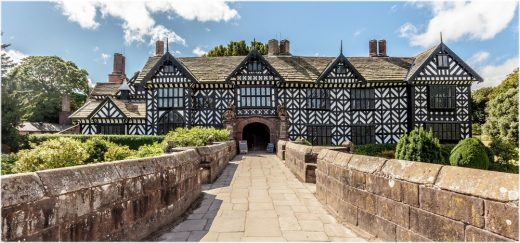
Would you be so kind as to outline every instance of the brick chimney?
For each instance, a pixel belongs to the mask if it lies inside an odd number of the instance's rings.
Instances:
[[[386,40],[382,39],[384,40],[378,40],[378,56],[381,57],[387,57],[387,54],[386,49],[387,51],[386,44]]]
[[[278,54],[283,55],[290,55],[290,42],[286,39],[280,41],[280,53]]]
[[[71,124],[71,119],[67,118],[72,114],[71,111],[70,98],[66,93],[62,98],[62,110],[63,111],[59,112],[59,123],[60,125],[64,125]]]
[[[164,53],[164,41],[160,40],[157,40],[156,43],[156,56],[162,56]]]
[[[274,39],[272,39],[268,41],[268,55],[271,56],[275,56],[279,54],[280,52],[280,48],[278,44],[278,40]]]
[[[378,55],[377,46],[377,40],[374,39],[369,41],[369,56],[372,57],[376,57]]]
[[[112,71],[112,73],[108,75],[108,79],[109,83],[121,83],[124,78],[126,78],[125,69],[125,58],[122,54],[118,53],[114,53],[113,73]]]

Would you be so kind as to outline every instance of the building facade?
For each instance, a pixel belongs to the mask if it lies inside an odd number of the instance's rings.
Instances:
[[[435,46],[413,57],[389,57],[386,53],[386,40],[370,40],[368,57],[345,57],[342,52],[336,57],[308,57],[291,55],[288,40],[270,40],[268,44],[268,55],[262,55],[253,48],[247,56],[203,57],[191,57],[179,58],[164,50],[163,41],[156,42],[156,55],[149,58],[142,69],[128,79],[124,72],[124,57],[117,53],[114,57],[114,71],[110,74],[108,83],[99,83],[94,87],[86,104],[69,117],[79,125],[82,134],[164,134],[175,128],[195,126],[225,128],[232,130],[232,136],[238,140],[247,139],[251,146],[263,146],[268,142],[284,139],[304,138],[317,145],[338,145],[348,140],[356,144],[381,143],[396,143],[400,136],[416,127],[430,129],[442,142],[454,142],[471,136],[470,105],[470,90],[473,82],[481,82],[482,78],[442,42]]]

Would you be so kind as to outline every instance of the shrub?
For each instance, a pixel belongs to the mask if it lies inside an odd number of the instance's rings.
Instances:
[[[22,150],[17,153],[19,158],[13,169],[13,172],[26,172],[71,166],[81,165],[89,156],[85,148],[80,141],[70,138],[59,138],[43,142],[39,145],[31,144],[32,150]]]
[[[454,166],[459,166],[480,169],[489,169],[489,158],[484,145],[481,141],[475,138],[467,138],[460,141],[453,149],[449,158],[450,164]]]
[[[396,147],[395,157],[398,159],[416,161],[434,163],[445,163],[445,159],[442,153],[442,149],[438,139],[434,137],[432,131],[427,132],[422,128],[418,129],[415,129],[408,134],[404,134],[400,139]]]
[[[481,124],[473,123],[472,126],[472,134],[475,135],[481,135],[482,133],[481,126],[482,128]]]
[[[101,137],[93,137],[89,139],[84,143],[84,144],[88,154],[89,154],[89,158],[86,161],[86,163],[92,163],[101,162],[105,161],[105,154],[110,146],[115,144],[109,142]]]
[[[11,153],[9,154],[1,154],[1,174],[4,175],[15,173],[13,171],[14,166],[18,159],[18,157],[16,153]]]
[[[203,146],[209,144],[211,140],[215,142],[221,142],[229,140],[229,131],[225,129],[205,128],[199,127],[189,128],[178,128],[173,131],[171,131],[167,134],[162,142],[165,147],[169,140],[179,147],[194,146]]]
[[[135,151],[131,150],[128,146],[123,146],[115,144],[111,144],[108,148],[105,154],[104,153],[105,162],[121,160],[133,157],[135,155]]]
[[[143,157],[148,157],[157,156],[163,154],[163,150],[160,144],[158,143],[153,143],[155,144],[148,145],[144,145],[139,148],[136,153],[136,157],[142,158]]]
[[[302,144],[308,146],[313,146],[311,142],[306,139],[302,137],[298,137],[294,142]]]
[[[354,148],[353,152],[354,154],[371,156],[383,157],[387,158],[389,157],[394,158],[394,155],[389,155],[390,151],[394,151],[397,145],[393,144],[364,144],[362,145],[356,145]]]
[[[36,135],[29,135],[28,139],[30,143],[39,144],[45,141],[55,139],[62,137],[73,138],[85,143],[88,139],[95,138],[101,138],[113,143],[120,145],[126,145],[131,149],[136,150],[143,145],[149,144],[153,144],[155,142],[160,143],[164,140],[164,136],[154,135],[86,135],[64,134],[40,134]],[[30,148],[29,146],[25,146],[26,149]]]
[[[518,158],[518,148],[513,145],[506,140],[499,137],[493,137],[491,142],[489,146],[490,146],[490,150],[492,155],[493,156],[489,158],[494,158],[494,162],[502,164],[507,164],[512,160],[517,160]]]

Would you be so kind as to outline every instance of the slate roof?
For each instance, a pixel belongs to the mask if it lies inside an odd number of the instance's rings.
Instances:
[[[91,91],[90,96],[115,96],[119,90],[119,87],[122,85],[118,83],[100,83],[98,82]]]
[[[422,52],[415,56],[415,59],[407,75],[405,80],[409,80],[413,75],[424,63],[437,49],[441,44],[437,44],[439,45],[434,46],[423,52]]]
[[[72,126],[73,125],[62,125],[53,123],[35,122],[23,122],[18,128],[17,126],[17,130],[21,132],[59,132],[68,128]]]
[[[72,114],[68,118],[75,119],[85,119],[89,118],[92,113],[103,103],[108,99],[112,101],[125,115],[128,118],[145,118],[146,110],[146,106],[145,102],[127,102],[109,97],[103,100],[88,100],[85,104]]]

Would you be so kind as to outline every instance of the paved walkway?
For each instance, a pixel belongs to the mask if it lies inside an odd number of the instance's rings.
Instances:
[[[362,237],[340,224],[325,210],[312,193],[312,185],[299,182],[275,155],[269,154],[249,154],[238,156],[228,165],[215,183],[203,186],[204,197],[199,208],[195,209],[186,220],[159,236],[158,240],[163,241],[365,241]]]

